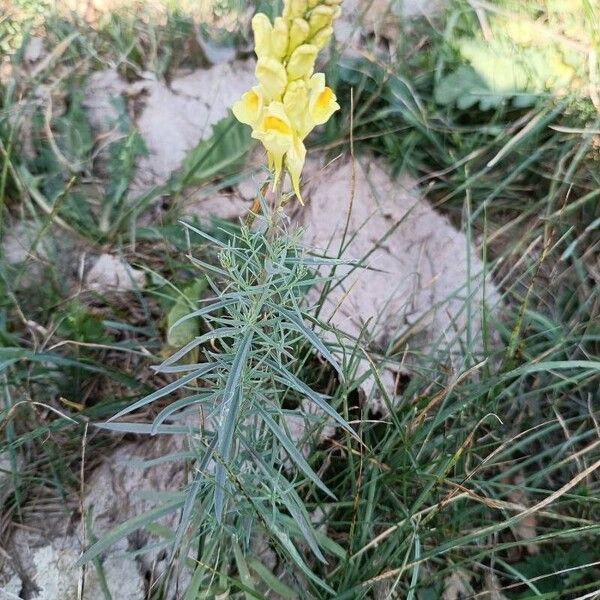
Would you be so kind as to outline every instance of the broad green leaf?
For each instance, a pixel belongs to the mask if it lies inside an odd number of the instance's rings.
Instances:
[[[243,166],[243,160],[252,145],[249,128],[235,119],[233,115],[229,115],[213,126],[213,132],[210,138],[202,141],[187,155],[179,172],[175,177],[174,182],[175,189],[181,189],[189,185],[197,185],[216,178],[223,178],[235,173]]]
[[[183,322],[176,328],[172,326],[193,310],[196,304],[207,287],[207,283],[206,278],[202,277],[197,280],[183,289],[181,294],[167,315],[167,343],[173,347],[179,347],[184,346],[193,340],[198,336],[200,330],[200,326],[197,319],[188,319]]]

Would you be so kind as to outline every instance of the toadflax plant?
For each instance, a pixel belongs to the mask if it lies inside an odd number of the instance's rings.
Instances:
[[[330,403],[330,399],[302,381],[302,368],[312,354],[327,362],[343,387],[343,371],[330,349],[315,332],[326,328],[302,307],[307,288],[323,281],[318,268],[335,261],[308,255],[299,242],[301,231],[289,231],[282,225],[281,206],[294,195],[301,201],[300,178],[306,155],[304,139],[315,126],[324,124],[339,107],[333,91],[325,85],[325,75],[314,72],[317,54],[331,39],[333,20],[338,16],[340,0],[287,0],[282,15],[272,23],[264,14],[257,14],[252,21],[257,58],[256,73],[258,83],[233,106],[234,116],[252,127],[252,135],[264,145],[272,175],[272,192],[256,199],[263,215],[262,226],[253,231],[247,223],[223,242],[191,226],[187,229],[219,250],[216,264],[189,256],[215,293],[212,300],[173,324],[174,329],[190,319],[203,318],[208,332],[197,337],[155,368],[158,372],[177,376],[176,380],[124,409],[102,426],[112,430],[156,434],[188,433],[190,452],[163,460],[192,459],[192,474],[187,488],[144,516],[137,517],[89,548],[80,561],[94,558],[118,538],[171,512],[179,511],[178,527],[171,537],[171,565],[175,567],[193,559],[195,570],[186,598],[197,598],[201,589],[205,592],[224,565],[234,560],[241,577],[247,570],[243,557],[257,528],[270,536],[305,575],[323,588],[330,589],[305,563],[296,545],[301,538],[318,560],[326,563],[322,548],[340,553],[335,544],[314,530],[301,495],[311,491],[333,497],[290,435],[288,416],[298,419],[300,414],[283,406],[312,404],[304,418],[332,422],[352,435],[351,428]],[[151,424],[116,422],[123,417],[178,392],[176,398],[161,409]],[[287,172],[295,194],[284,194],[282,182]],[[201,421],[200,429],[185,418],[190,414]]]

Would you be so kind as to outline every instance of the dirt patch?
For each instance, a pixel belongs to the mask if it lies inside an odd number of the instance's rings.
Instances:
[[[227,116],[229,107],[254,83],[254,63],[250,61],[237,61],[174,76],[169,83],[150,78],[129,84],[112,69],[95,74],[91,79],[86,91],[85,106],[88,117],[97,137],[103,139],[114,139],[114,124],[118,114],[113,100],[119,96],[126,99],[129,108],[130,118],[144,140],[148,153],[138,159],[134,178],[130,190],[130,196],[136,197],[158,185],[166,183],[170,176],[180,168],[186,155],[201,141],[211,136],[213,124]]]

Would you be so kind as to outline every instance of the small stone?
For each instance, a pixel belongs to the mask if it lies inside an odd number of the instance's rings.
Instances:
[[[74,566],[81,553],[76,550],[76,540],[67,540],[64,546],[60,548],[50,545],[37,549],[32,556],[35,569],[35,583],[39,590],[33,600],[77,600],[79,584],[82,572],[81,568]],[[144,597],[145,586],[135,561],[128,558],[109,558],[102,565],[102,573],[110,591],[113,597],[122,600],[139,600]],[[98,574],[93,565],[89,564],[86,568],[83,600],[97,600],[103,597],[103,593]],[[70,541],[74,545],[67,545]]]
[[[97,260],[86,276],[86,284],[89,289],[94,291],[103,292],[111,291],[115,292],[125,292],[143,289],[145,285],[145,275],[143,271],[133,268],[124,261],[117,257],[109,254],[103,254]]]
[[[23,54],[23,59],[25,63],[32,64],[37,63],[45,54],[44,41],[42,37],[35,36],[30,39],[27,45]]]

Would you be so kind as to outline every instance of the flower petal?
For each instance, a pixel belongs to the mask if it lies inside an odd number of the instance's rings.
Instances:
[[[300,190],[300,176],[305,163],[306,153],[306,149],[301,140],[297,137],[295,137],[292,147],[287,152],[285,159],[286,168],[290,176],[293,189],[301,204],[304,204]]]
[[[309,111],[314,125],[318,125],[323,124],[328,121],[332,114],[340,108],[335,95],[330,87],[325,87],[318,93],[311,96]]]
[[[262,117],[260,122],[251,135],[262,142],[273,161],[275,171],[274,186],[278,182],[282,170],[283,158],[286,153],[292,147],[295,136],[290,122],[285,112],[282,102],[272,102],[263,112]]]
[[[329,26],[322,29],[317,32],[311,39],[311,43],[317,47],[320,50],[326,47],[329,43],[333,35],[333,27]]]
[[[309,21],[311,35],[315,34],[322,29],[331,26],[333,19],[334,9],[328,6],[320,5],[315,8],[311,13]]]
[[[283,98],[283,103],[285,111],[289,118],[295,130],[302,140],[306,136],[308,124],[307,119],[309,115],[308,104],[308,88],[303,78],[289,83]]]
[[[262,112],[263,106],[263,101],[262,94],[259,87],[255,87],[243,94],[243,96],[232,107],[233,114],[239,121],[254,127],[258,121]]]

